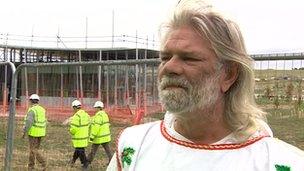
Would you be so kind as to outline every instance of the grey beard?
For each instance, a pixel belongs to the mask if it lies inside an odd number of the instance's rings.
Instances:
[[[160,100],[166,110],[172,113],[176,114],[180,114],[184,113],[191,112],[198,109],[206,109],[209,107],[214,105],[219,95],[218,84],[218,77],[213,77],[209,75],[203,78],[197,82],[192,85],[191,83],[184,78],[168,76],[164,76],[159,82],[158,87],[160,98]],[[167,90],[163,88],[169,85],[177,85],[182,88],[178,88],[171,90]]]

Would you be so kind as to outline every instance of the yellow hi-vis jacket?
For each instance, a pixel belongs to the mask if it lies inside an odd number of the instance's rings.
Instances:
[[[46,120],[45,113],[46,113],[45,109],[41,106],[37,104],[29,108],[27,113],[25,117],[25,122],[27,117],[27,116],[30,111],[34,112],[34,118],[32,126],[29,128],[28,135],[32,136],[33,137],[44,137],[46,134]]]
[[[72,140],[73,146],[74,148],[78,148],[87,147],[88,145],[89,131],[89,127],[90,117],[84,110],[80,109],[73,115],[70,124],[70,130],[69,128],[70,133],[72,136]]]
[[[108,116],[106,112],[102,110],[100,111],[98,111],[92,119],[91,126],[90,135],[90,139],[91,139],[93,144],[100,144],[108,142],[112,141],[111,140],[110,125]]]

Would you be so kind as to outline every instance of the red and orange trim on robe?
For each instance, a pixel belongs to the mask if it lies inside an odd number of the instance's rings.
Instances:
[[[245,142],[240,143],[224,144],[209,145],[207,144],[197,144],[189,142],[179,140],[171,136],[167,131],[164,125],[164,122],[162,121],[160,126],[162,135],[169,141],[180,145],[183,146],[192,148],[196,149],[213,150],[222,150],[233,149],[237,149],[245,147],[254,143],[262,139],[262,138],[269,137],[264,135],[262,136],[258,136],[250,139]]]

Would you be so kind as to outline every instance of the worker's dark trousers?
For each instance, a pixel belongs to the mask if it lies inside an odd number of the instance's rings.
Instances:
[[[92,144],[91,149],[91,151],[88,156],[88,161],[90,164],[93,160],[98,148],[101,145],[99,144]],[[100,144],[102,145],[105,151],[108,158],[109,163],[112,157],[112,154],[110,149],[109,142],[104,143]]]
[[[85,148],[75,148],[75,149],[71,163],[72,164],[76,163],[75,162],[78,158],[79,157],[81,162],[83,165],[83,167],[87,167],[88,166],[88,162],[85,154]]]
[[[43,167],[44,169],[46,166],[46,162],[45,160],[39,152],[39,148],[41,143],[41,137],[36,137],[28,136],[29,142],[29,151],[30,149],[29,158],[29,162],[28,167],[29,169],[33,169],[35,165],[35,159],[37,159],[37,160]]]

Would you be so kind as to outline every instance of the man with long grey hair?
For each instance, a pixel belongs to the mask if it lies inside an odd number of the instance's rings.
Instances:
[[[176,7],[173,17],[163,26],[160,56],[161,61],[158,74],[158,85],[160,100],[167,112],[163,121],[159,121],[131,127],[124,130],[118,140],[116,153],[107,170],[158,170],[166,171],[170,170],[183,171],[195,170],[240,171],[251,171],[286,170],[300,171],[304,170],[304,153],[295,147],[272,137],[272,133],[265,121],[265,113],[256,106],[254,99],[254,84],[253,61],[247,53],[240,30],[236,23],[215,12],[212,6],[200,1],[181,0]]]

